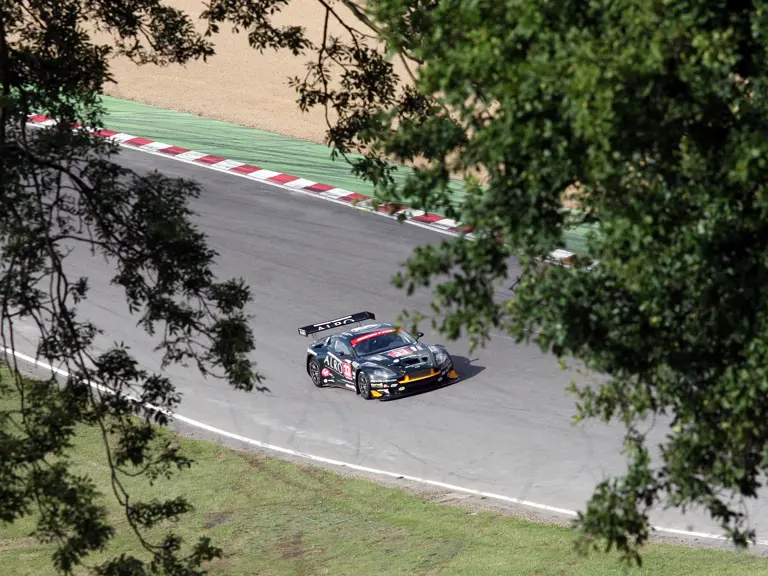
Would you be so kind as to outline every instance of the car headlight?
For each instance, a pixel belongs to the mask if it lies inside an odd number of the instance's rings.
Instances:
[[[376,369],[372,371],[372,377],[377,380],[391,380],[396,378],[397,374],[389,370],[383,369]]]
[[[447,363],[449,359],[449,356],[446,351],[436,347],[431,349],[435,356],[435,362],[440,365]]]

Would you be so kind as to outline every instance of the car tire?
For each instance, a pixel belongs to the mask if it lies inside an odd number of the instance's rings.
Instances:
[[[316,359],[312,359],[308,364],[307,370],[310,377],[313,383],[316,387],[321,388],[325,386],[322,380],[321,373],[321,368],[318,363]]]
[[[367,376],[363,371],[358,374],[357,383],[358,391],[360,395],[363,399],[368,400],[372,398],[371,392],[370,383]]]

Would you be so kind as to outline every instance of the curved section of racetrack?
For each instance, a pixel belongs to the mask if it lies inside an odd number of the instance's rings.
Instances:
[[[410,298],[390,284],[390,278],[416,245],[442,241],[442,237],[434,232],[267,185],[145,153],[122,150],[121,163],[140,172],[155,168],[170,176],[193,178],[205,189],[193,206],[214,248],[219,252],[219,271],[222,276],[244,276],[253,290],[258,369],[268,377],[269,393],[240,393],[219,381],[204,381],[196,371],[175,367],[169,370],[183,396],[180,414],[248,438],[320,456],[573,510],[582,508],[595,485],[606,476],[624,471],[620,428],[598,424],[572,426],[573,400],[563,392],[571,376],[560,371],[554,358],[498,335],[488,346],[469,355],[467,342],[446,343],[464,379],[458,384],[389,402],[367,401],[343,389],[315,389],[306,374],[304,350],[308,341],[298,335],[296,327],[362,310],[373,310],[381,321],[395,318],[402,309],[429,311],[430,293],[424,292]],[[149,369],[159,368],[153,345],[128,313],[121,293],[108,285],[110,269],[83,251],[71,260],[75,270],[91,278],[92,290],[83,311],[108,332],[105,344],[123,340]],[[704,516],[671,510],[655,512],[654,523],[670,528],[720,534],[716,525]],[[19,328],[17,350],[34,355],[35,331]],[[763,498],[751,507],[751,519],[760,534],[768,514]],[[425,341],[441,343],[439,336],[426,329]]]

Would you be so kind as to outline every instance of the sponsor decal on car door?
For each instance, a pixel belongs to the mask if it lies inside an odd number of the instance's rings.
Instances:
[[[337,378],[351,382],[353,379],[353,373],[351,361],[343,361],[333,354],[329,352],[327,356],[327,362],[329,367]]]

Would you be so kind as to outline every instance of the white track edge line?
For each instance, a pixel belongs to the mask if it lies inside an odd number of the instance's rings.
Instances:
[[[174,414],[175,419],[216,434],[266,449],[314,461],[382,476],[386,476],[444,488],[469,494],[576,517],[578,512],[542,504],[426,479],[366,467],[313,455],[265,443],[234,434],[188,418],[183,416]],[[319,193],[293,188],[265,180],[255,180],[245,175],[211,165],[201,164],[193,160],[171,156],[154,150],[128,145],[121,142],[113,141],[121,147],[141,152],[239,177],[285,190],[321,199],[365,212],[396,220],[397,216],[373,210],[329,197],[324,197]],[[725,536],[663,527],[651,526],[654,531],[691,537],[725,541],[729,539]],[[20,359],[51,370],[64,376],[70,376],[66,372],[15,351],[5,348],[4,350]],[[454,237],[458,237],[462,234],[438,228],[425,223],[405,219],[405,223]],[[768,541],[757,541],[755,545],[768,546]],[[27,123],[28,126],[43,128],[40,124]],[[160,410],[156,406],[146,405],[151,410]]]
[[[438,481],[378,469],[319,456],[266,443],[226,431],[178,414],[174,414],[169,411],[147,403],[142,403],[146,409],[165,412],[170,418],[215,434],[268,450],[316,462],[380,476],[384,476],[442,488],[468,494],[574,517],[578,515],[574,511],[484,491],[464,487]],[[7,354],[12,354],[15,358],[69,378],[69,373],[52,365],[6,347],[0,347]],[[652,530],[682,536],[727,541],[727,537],[720,535],[670,528],[651,526]],[[89,386],[105,392],[115,393],[109,389],[89,382]],[[753,544],[768,547],[768,541],[758,541]]]

